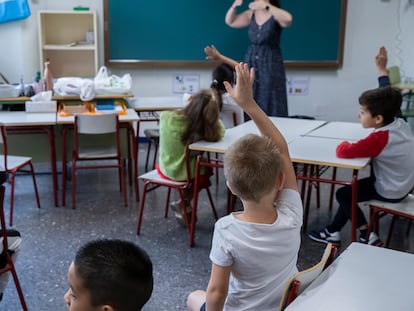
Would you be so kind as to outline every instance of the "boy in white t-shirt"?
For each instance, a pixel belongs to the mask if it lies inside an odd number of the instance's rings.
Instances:
[[[254,70],[249,71],[248,66],[241,63],[236,66],[237,80],[237,90],[226,82],[226,89],[239,105],[253,120],[263,136],[247,135],[231,146],[224,156],[224,171],[229,189],[242,200],[244,211],[236,212],[222,218],[216,223],[210,257],[212,264],[211,276],[206,292],[199,290],[190,294],[187,301],[188,310],[276,310],[287,280],[298,271],[296,266],[300,242],[303,208],[300,196],[298,192],[296,179],[285,139],[254,100],[252,94],[252,85],[254,77]]]

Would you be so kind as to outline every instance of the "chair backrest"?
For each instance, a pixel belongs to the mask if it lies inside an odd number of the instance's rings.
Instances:
[[[388,68],[387,67],[388,74],[390,81],[391,85],[392,85],[396,84],[401,83],[401,79],[399,67],[397,66],[392,66]]]
[[[4,156],[2,162],[0,162],[0,169],[5,169],[7,172],[7,151],[8,153],[7,146],[7,142],[6,138],[7,132],[6,134],[6,129],[4,126],[0,126],[0,145],[2,145],[0,148],[1,151],[0,154]]]
[[[117,131],[118,123],[118,115],[113,113],[108,114],[79,114],[75,116],[75,128],[78,134],[103,134],[114,133]]]
[[[2,252],[8,250],[7,232],[6,228],[4,212],[3,205],[4,201],[4,197],[5,187],[1,185],[0,188],[0,227],[2,239]]]
[[[279,306],[279,310],[282,311],[300,294],[317,278],[328,265],[332,262],[337,250],[331,243],[328,243],[324,251],[323,255],[321,259],[318,263],[311,267],[305,270],[299,272],[295,274],[290,278],[286,284]]]
[[[113,113],[107,114],[79,114],[75,116],[74,133],[74,140],[75,152],[78,156],[80,151],[86,148],[90,151],[94,148],[94,152],[99,153],[99,150],[105,150],[105,148],[116,149],[116,153],[120,155],[120,146],[119,123],[118,115]],[[92,140],[84,141],[80,139],[80,135],[84,136],[91,135],[104,135],[106,139],[100,140]],[[114,149],[111,153],[115,151]]]

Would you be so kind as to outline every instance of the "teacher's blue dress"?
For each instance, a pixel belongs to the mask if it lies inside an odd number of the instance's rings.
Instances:
[[[263,25],[259,26],[256,22],[254,14],[253,14],[249,28],[248,37],[249,35],[250,45],[246,53],[245,59],[249,66],[255,68],[255,79],[253,87],[254,98],[261,108],[265,111],[267,115],[272,116],[287,117],[288,114],[285,70],[281,50],[279,46],[282,28],[273,17],[269,18]]]

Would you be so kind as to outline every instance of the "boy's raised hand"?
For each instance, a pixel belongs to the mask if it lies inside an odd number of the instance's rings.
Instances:
[[[388,73],[386,68],[388,59],[387,56],[387,52],[386,48],[382,46],[379,50],[378,53],[375,58],[375,62],[380,76],[389,74]]]
[[[244,63],[238,63],[235,67],[236,75],[237,79],[236,80],[236,86],[234,87],[228,82],[224,80],[224,83],[226,90],[243,110],[245,111],[254,103],[252,87],[254,79],[254,68],[249,69],[248,65]]]

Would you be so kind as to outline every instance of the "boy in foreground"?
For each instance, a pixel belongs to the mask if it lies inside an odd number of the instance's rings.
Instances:
[[[268,310],[277,308],[286,282],[292,275],[298,271],[296,266],[300,242],[303,209],[301,199],[297,189],[296,179],[285,139],[267,116],[254,100],[252,94],[252,85],[254,78],[254,70],[249,71],[247,64],[240,63],[235,67],[237,75],[237,88],[233,89],[230,84],[226,82],[226,89],[238,104],[253,120],[263,136],[247,135],[232,145],[224,156],[224,172],[229,189],[242,200],[244,211],[236,212],[222,218],[216,223],[210,256],[212,263],[211,277],[206,292],[199,290],[190,294],[187,301],[188,310]]]
[[[69,268],[68,275],[70,287],[64,297],[66,303],[69,311],[139,311],[149,299],[152,293],[153,285],[152,263],[146,252],[132,242],[120,240],[96,240],[87,243],[78,250],[74,259]]]

